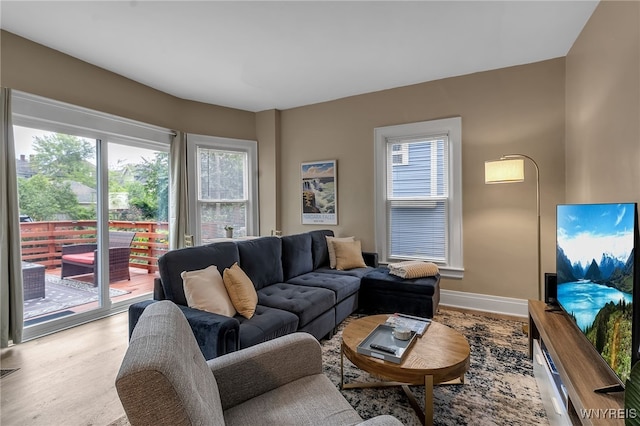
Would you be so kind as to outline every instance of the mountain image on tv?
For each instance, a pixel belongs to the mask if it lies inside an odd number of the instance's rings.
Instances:
[[[558,302],[623,382],[628,377],[632,363],[632,343],[634,264],[635,204],[591,204],[587,205],[559,205],[557,212],[557,242],[556,261]]]

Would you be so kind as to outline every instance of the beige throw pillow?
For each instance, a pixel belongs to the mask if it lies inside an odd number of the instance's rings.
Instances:
[[[239,314],[249,319],[254,315],[258,301],[258,297],[254,285],[250,279],[236,262],[231,268],[226,268],[223,273],[223,281],[233,305]]]
[[[188,306],[196,309],[227,316],[232,317],[236,314],[236,310],[231,302],[222,278],[216,266],[213,265],[201,270],[191,271],[184,271],[180,274],[183,280],[183,286]]]
[[[347,241],[343,242],[335,241],[333,243],[335,251],[336,261],[336,270],[346,270],[355,268],[366,267],[362,254],[361,245],[361,241]]]
[[[336,237],[326,236],[327,245],[330,262],[330,267],[335,270],[336,266],[336,258],[333,243],[337,241],[338,242],[351,242],[355,240],[354,236],[348,237]]]

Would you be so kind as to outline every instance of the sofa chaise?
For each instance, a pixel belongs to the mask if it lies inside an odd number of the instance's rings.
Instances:
[[[185,318],[175,304],[166,301],[156,303],[145,310],[132,336],[116,380],[117,391],[131,426],[182,425],[357,425],[402,425],[400,421],[390,415],[382,415],[364,421],[342,396],[336,387],[322,372],[322,357],[319,343],[307,333],[295,333],[253,346],[238,352],[206,361],[201,353]]]
[[[361,278],[377,266],[377,255],[373,253],[362,253],[365,266],[344,270],[332,269],[329,265],[329,257],[326,236],[333,236],[332,230],[317,230],[306,233],[282,237],[267,237],[229,242],[222,242],[170,251],[161,257],[158,262],[160,278],[154,282],[154,300],[135,303],[129,309],[129,329],[130,335],[145,308],[158,300],[169,300],[177,304],[187,319],[205,358],[209,359],[298,331],[309,333],[319,340],[332,334],[336,326],[358,308],[358,296]],[[234,264],[238,264],[254,285],[258,296],[258,303],[254,315],[248,319],[240,315],[232,317],[212,313],[188,307],[181,276],[182,271],[196,271],[215,265],[221,273]]]

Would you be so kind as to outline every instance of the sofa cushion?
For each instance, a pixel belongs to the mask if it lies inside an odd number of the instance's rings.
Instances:
[[[67,254],[62,256],[63,260],[80,263],[90,265],[94,265],[95,255],[93,250],[89,252],[74,254]]]
[[[351,236],[352,237],[334,237],[326,236],[329,259],[329,266],[334,270],[336,266],[336,259],[335,250],[333,242],[350,242],[355,241],[355,237]]]
[[[299,379],[260,395],[225,411],[225,426],[239,425],[275,424],[284,425],[355,425],[360,423],[362,419],[336,389],[335,385],[323,374],[318,374]]]
[[[283,283],[277,283],[258,290],[258,296],[259,304],[270,307],[287,311],[296,314],[299,319],[298,328],[302,327],[335,305],[336,299],[334,292],[323,288],[319,288]]]
[[[309,272],[313,270],[312,240],[310,233],[287,236],[281,238],[282,244],[282,263],[284,278],[285,281],[293,277]]]
[[[239,334],[239,341],[240,349],[246,348],[282,336],[295,332],[298,328],[299,319],[295,314],[285,311],[264,306],[258,305],[254,315],[251,319],[247,319],[240,316],[236,317],[240,323]]]
[[[360,241],[343,242],[333,241],[333,245],[336,259],[336,270],[348,270],[356,268],[364,268],[367,266],[364,261],[362,254],[361,243]]]
[[[231,268],[224,269],[223,277],[224,285],[226,288],[230,299],[238,313],[249,320],[254,314],[258,300],[257,294],[253,284],[249,278],[236,262]]]
[[[283,281],[282,256],[282,248],[281,239],[277,237],[262,237],[255,239],[240,241],[237,244],[239,252],[240,261],[239,263],[243,270],[249,277],[257,290],[271,284]]]
[[[339,303],[349,296],[357,292],[360,286],[360,278],[347,275],[320,273],[314,271],[291,279],[287,282],[291,284],[323,288],[331,290],[336,294],[336,302]]]
[[[361,278],[368,274],[375,269],[372,267],[357,268],[346,270],[341,270],[333,269],[328,266],[319,268],[314,271],[323,273],[341,275],[346,275]]]
[[[201,270],[213,264],[217,266],[220,273],[235,263],[239,261],[238,249],[235,243],[231,242],[222,242],[198,247],[192,247],[174,250],[168,252],[159,258],[158,263],[159,272],[165,297],[170,300],[178,304],[188,306],[184,292],[181,274],[184,271]]]
[[[202,270],[192,271],[185,271],[181,274],[186,298],[189,307],[231,317],[235,316],[236,310],[229,296],[220,273],[214,264]]]
[[[320,267],[329,265],[328,249],[327,246],[326,236],[332,236],[334,235],[333,231],[329,230],[316,230],[314,231],[310,231],[309,234],[312,240],[313,268],[314,270]]]

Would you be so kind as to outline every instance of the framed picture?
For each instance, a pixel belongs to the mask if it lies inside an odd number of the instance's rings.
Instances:
[[[337,195],[336,160],[328,160],[324,161],[319,161],[302,163],[301,170],[302,183],[301,188],[302,216],[302,224],[316,224],[337,225]]]

